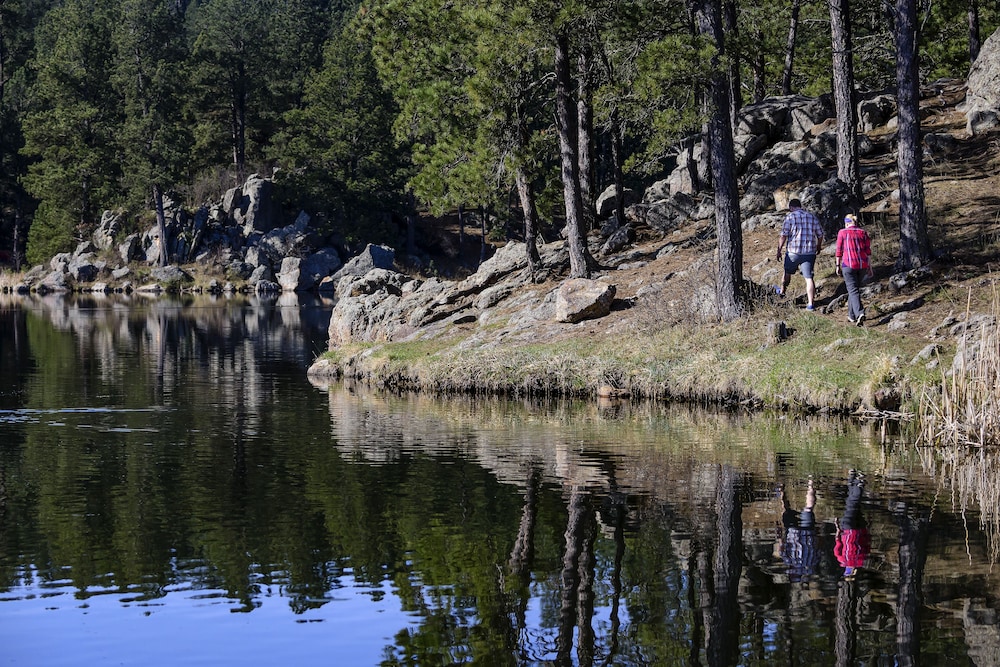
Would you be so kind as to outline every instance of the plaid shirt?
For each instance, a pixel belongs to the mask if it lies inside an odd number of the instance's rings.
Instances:
[[[816,254],[824,238],[822,226],[817,217],[808,211],[800,208],[789,212],[784,219],[781,236],[787,239],[787,252],[791,254],[803,255]]]
[[[836,256],[842,266],[856,270],[869,268],[869,260],[871,252],[869,236],[865,230],[856,226],[848,226],[838,232],[836,244]]]

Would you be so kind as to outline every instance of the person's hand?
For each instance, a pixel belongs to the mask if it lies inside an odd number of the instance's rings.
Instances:
[[[841,275],[841,268],[842,267],[838,266],[836,267],[835,268],[835,274],[839,276]]]
[[[867,274],[868,278],[873,278],[874,276],[874,271],[873,267],[869,266]]]

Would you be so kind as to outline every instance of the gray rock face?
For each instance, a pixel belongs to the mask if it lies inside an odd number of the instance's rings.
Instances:
[[[280,268],[277,274],[277,279],[282,291],[286,291],[291,292],[300,290],[302,271],[301,269],[302,259],[297,257],[287,257],[282,260]]]
[[[105,210],[102,215],[101,221],[98,227],[92,235],[92,240],[96,247],[101,250],[108,250],[113,247],[122,223],[121,219],[122,215],[120,211],[115,211]]]
[[[896,113],[897,103],[894,95],[883,93],[879,93],[858,101],[857,106],[858,123],[860,132],[870,132],[879,127],[885,126]]]
[[[603,317],[609,313],[616,293],[616,286],[599,281],[581,278],[565,280],[556,292],[556,304],[555,319],[559,322],[575,323],[588,319]]]
[[[967,128],[970,135],[979,133],[1000,125],[1000,29],[997,29],[984,43],[968,77],[966,101],[962,108],[968,117]]]
[[[244,236],[250,236],[256,232],[267,233],[275,227],[273,208],[273,184],[272,180],[261,178],[257,173],[249,176],[243,186],[229,190],[224,197],[222,205],[223,210],[236,225],[242,228]]]
[[[596,202],[597,216],[604,219],[614,213],[616,206],[617,198],[615,188],[613,185],[605,189],[598,197]],[[623,194],[623,205],[628,206],[638,202],[640,198],[640,194],[630,189],[626,188]]]
[[[154,268],[150,273],[151,277],[155,280],[162,283],[167,283],[188,282],[192,280],[191,276],[178,266],[174,265]]]
[[[340,269],[333,274],[333,278],[338,281],[347,276],[355,276],[364,275],[373,268],[393,269],[395,262],[395,251],[387,246],[369,244],[359,255],[351,259]]]

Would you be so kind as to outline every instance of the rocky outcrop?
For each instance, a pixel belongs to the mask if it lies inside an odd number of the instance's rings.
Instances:
[[[968,77],[966,100],[962,108],[967,117],[967,130],[970,135],[975,135],[1000,126],[1000,29],[998,29],[984,43]]]

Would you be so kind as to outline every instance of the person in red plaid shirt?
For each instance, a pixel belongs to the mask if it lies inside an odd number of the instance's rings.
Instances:
[[[790,199],[789,204],[789,211],[784,220],[777,250],[776,257],[780,262],[787,243],[787,252],[784,257],[782,284],[778,293],[782,295],[786,293],[792,275],[800,269],[805,281],[808,302],[807,310],[814,310],[815,288],[813,273],[816,257],[822,247],[824,237],[821,223],[815,215],[801,207],[800,199]]]
[[[843,277],[848,293],[848,322],[863,327],[865,313],[860,296],[860,287],[865,277],[871,278],[874,274],[873,269],[870,264],[871,247],[868,233],[859,226],[855,215],[850,214],[845,217],[845,227],[839,231],[836,242],[836,274]]]

